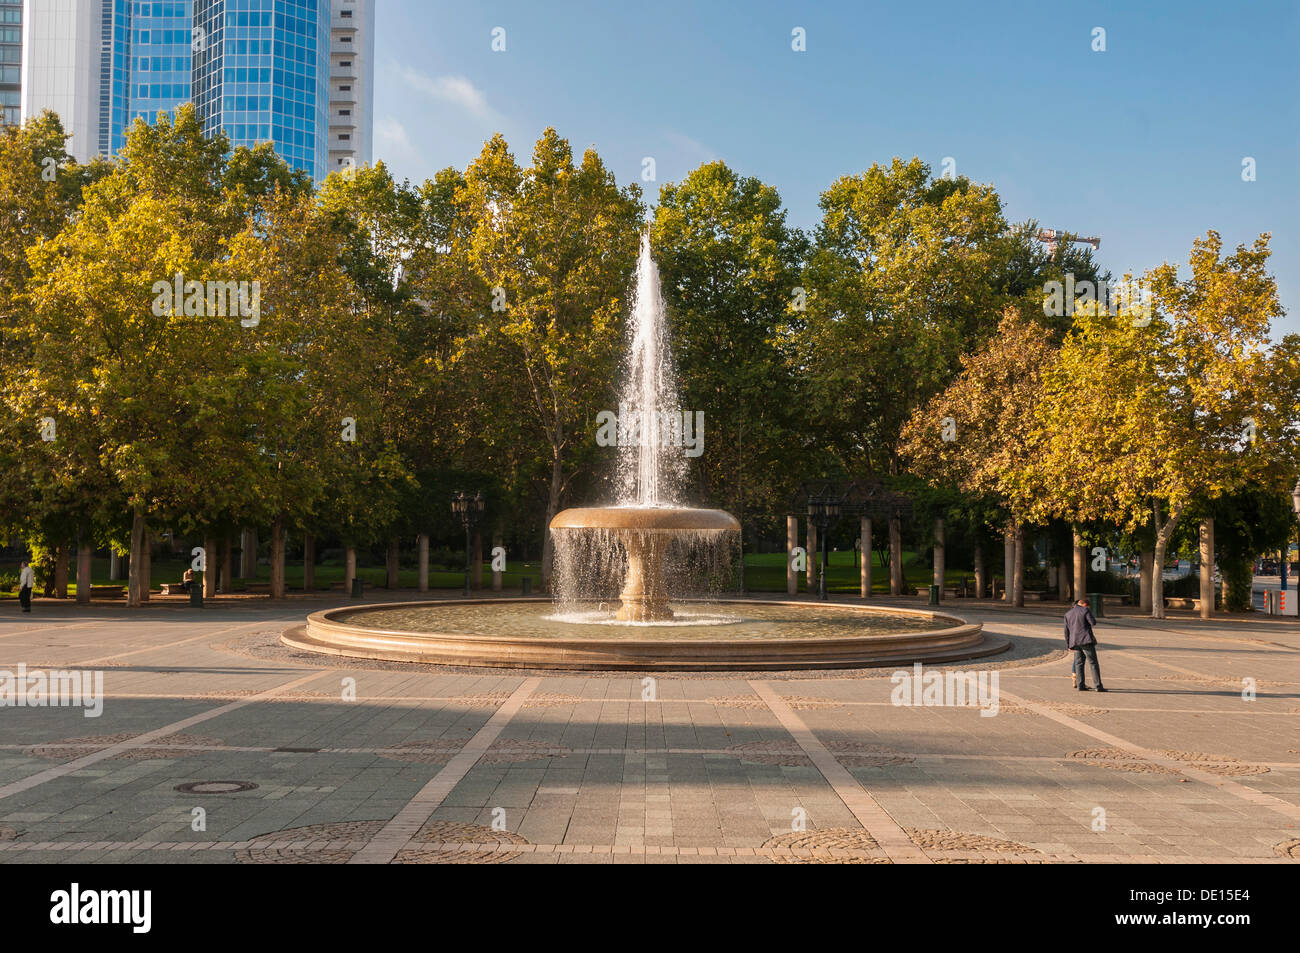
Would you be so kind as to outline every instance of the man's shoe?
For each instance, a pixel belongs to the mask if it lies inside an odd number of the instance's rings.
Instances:
[[[1088,691],[1092,690],[1085,684],[1081,684],[1077,687],[1079,691]]]
[[[1100,684],[1096,687],[1096,691],[1101,692],[1106,692],[1109,690]]]

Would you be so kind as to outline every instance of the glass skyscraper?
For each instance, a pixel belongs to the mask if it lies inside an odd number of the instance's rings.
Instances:
[[[22,45],[22,0],[0,0],[0,126],[18,124],[20,117],[21,61]]]
[[[345,126],[357,124],[353,108],[345,102],[331,112],[331,94],[357,99],[352,85],[358,70],[351,52],[354,35],[374,21],[354,14],[368,8],[351,0],[38,0],[39,20],[23,47],[12,50],[16,80],[19,56],[28,43],[41,52],[30,89],[23,91],[23,118],[48,107],[60,112],[73,134],[72,150],[83,161],[93,152],[111,156],[123,147],[128,126],[139,117],[152,123],[160,112],[173,112],[184,102],[193,102],[206,132],[225,131],[233,146],[270,142],[290,166],[309,172],[318,182],[331,170],[330,153],[348,145],[331,139],[331,123],[346,129],[335,138],[351,141]],[[350,75],[331,87],[332,12],[336,14],[333,31],[340,34],[339,59]],[[0,24],[0,97],[10,52],[5,49],[6,23]],[[365,109],[365,150],[368,154],[368,113]],[[0,0],[0,21],[10,4]],[[363,47],[366,73],[373,67]],[[373,44],[372,28],[362,34]]]

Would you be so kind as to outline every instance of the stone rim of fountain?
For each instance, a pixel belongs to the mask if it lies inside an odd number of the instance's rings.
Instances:
[[[649,638],[644,639],[546,638],[431,631],[417,632],[351,624],[342,617],[401,607],[451,607],[521,603],[551,603],[548,598],[464,599],[454,599],[337,607],[310,614],[305,626],[296,626],[282,633],[281,642],[293,648],[337,656],[476,667],[581,671],[605,670],[650,671],[770,671],[810,669],[847,669],[956,661],[996,654],[1010,647],[1009,639],[985,637],[982,623],[969,623],[957,616],[913,608],[832,603],[814,606],[802,601],[762,600],[763,604],[852,613],[920,616],[952,624],[930,630],[854,637],[750,640]],[[720,608],[753,604],[753,600],[681,600]]]

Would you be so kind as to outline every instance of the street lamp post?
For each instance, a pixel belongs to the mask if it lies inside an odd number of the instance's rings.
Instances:
[[[840,516],[842,501],[837,497],[828,493],[808,497],[808,517],[815,522],[818,528],[818,542],[821,550],[820,555],[821,564],[818,579],[819,600],[827,600],[826,582],[827,560],[827,532],[830,524]]]
[[[485,504],[481,491],[476,492],[472,497],[461,491],[457,491],[451,501],[452,512],[460,517],[465,531],[466,547],[466,561],[464,594],[467,599],[471,593],[471,567],[472,551],[471,530],[481,521]]]

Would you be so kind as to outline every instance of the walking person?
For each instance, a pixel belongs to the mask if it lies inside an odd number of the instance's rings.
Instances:
[[[31,612],[31,605],[32,591],[36,583],[34,572],[27,560],[22,559],[19,578],[19,600],[23,612]]]
[[[1086,682],[1085,661],[1090,665],[1097,692],[1104,692],[1108,690],[1102,685],[1096,650],[1096,641],[1093,629],[1095,619],[1088,607],[1087,600],[1081,598],[1066,612],[1064,620],[1064,631],[1067,647],[1073,651],[1076,674],[1076,688],[1081,691],[1089,690]]]

